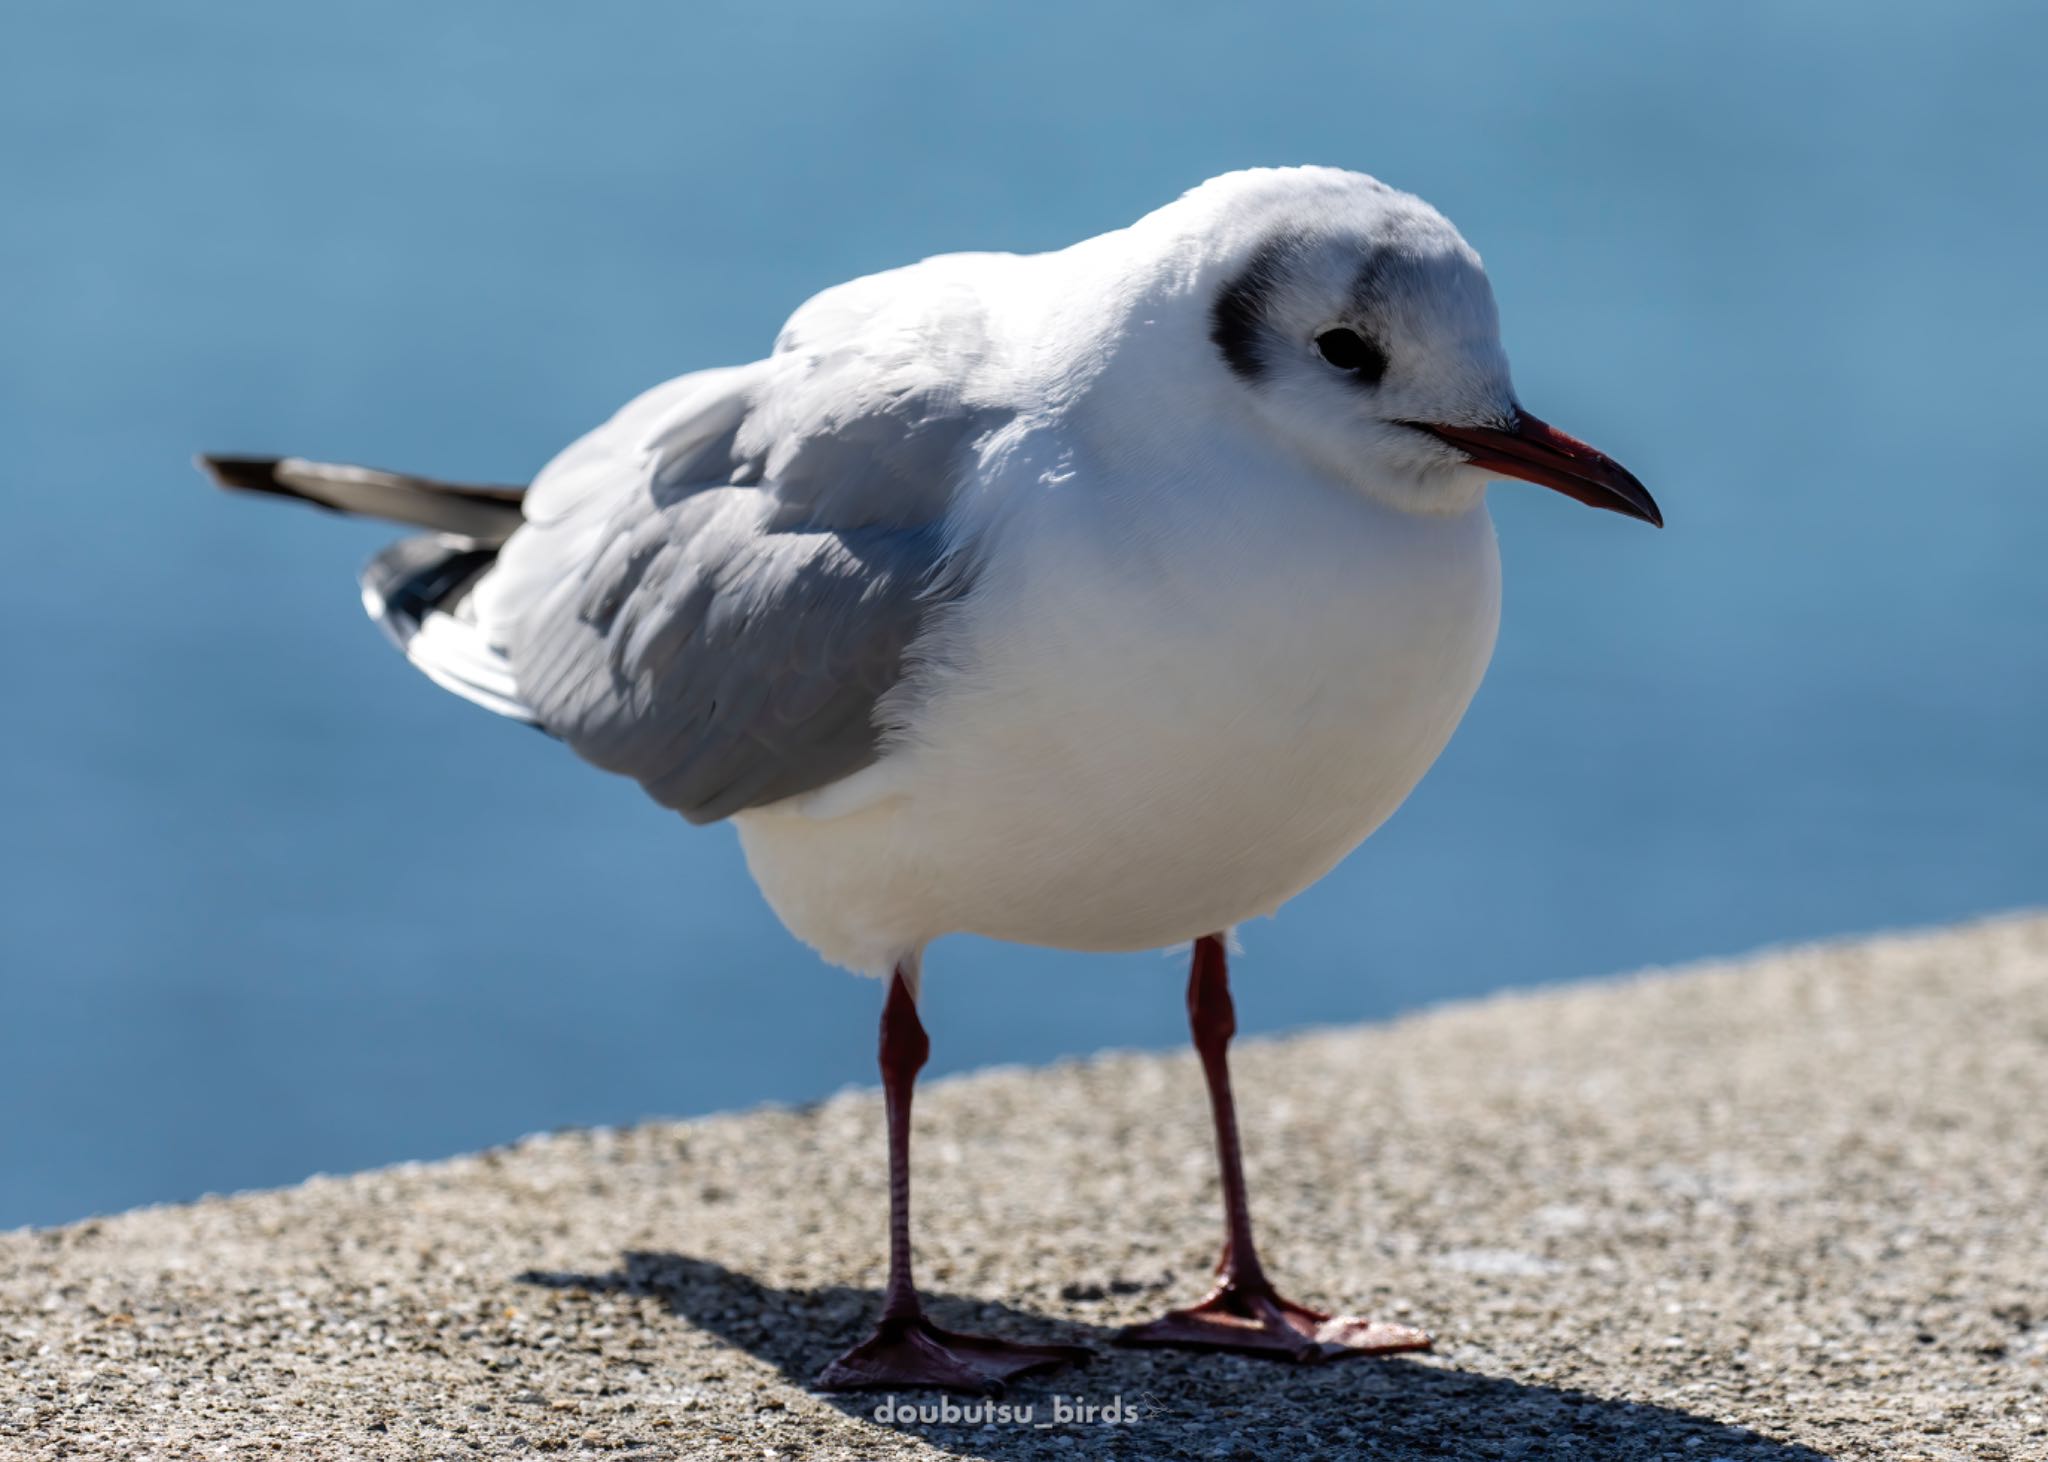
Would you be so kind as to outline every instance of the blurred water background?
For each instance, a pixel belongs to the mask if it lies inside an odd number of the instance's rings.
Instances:
[[[1243,929],[1239,1011],[1248,1031],[1364,1019],[1455,996],[2037,902],[2048,892],[2048,508],[2041,389],[2048,223],[2038,6],[1547,5],[877,4],[116,4],[12,0],[0,20],[0,412],[6,483],[0,736],[0,1226],[469,1149],[537,1128],[809,1098],[870,1078],[877,989],[814,963],[751,891],[730,829],[695,831],[554,745],[437,692],[361,619],[351,575],[387,530],[211,493],[186,464],[194,449],[280,451],[514,481],[642,386],[691,368],[754,358],[799,300],[840,279],[948,249],[1048,248],[1125,222],[1206,176],[1245,165],[1320,160],[1370,170],[1441,205],[1488,258],[1525,401],[1635,467],[1668,510],[1664,534],[1524,488],[1496,489],[1508,604],[1492,676],[1437,771],[1375,840],[1278,917]],[[936,1071],[1183,1040],[1178,961],[1061,955],[958,938],[934,949],[927,995]]]

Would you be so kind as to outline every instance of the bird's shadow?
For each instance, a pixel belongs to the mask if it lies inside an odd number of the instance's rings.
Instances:
[[[1097,1352],[1089,1365],[1017,1380],[1003,1400],[1015,1409],[1033,1408],[1028,1421],[978,1411],[979,1399],[930,1393],[816,1393],[856,1422],[904,1433],[959,1457],[998,1458],[1064,1455],[1078,1441],[1085,1455],[1123,1458],[1248,1457],[1496,1458],[1552,1462],[1679,1456],[1761,1462],[1826,1462],[1823,1454],[1682,1411],[1395,1358],[1302,1367],[1232,1356],[1114,1347],[1115,1329],[955,1295],[926,1293],[927,1307],[940,1325],[1017,1339],[1080,1342]],[[768,1363],[806,1392],[831,1357],[864,1334],[880,1300],[875,1291],[839,1285],[810,1290],[773,1288],[713,1262],[662,1252],[626,1252],[619,1267],[606,1273],[528,1271],[520,1281],[568,1293],[656,1296],[673,1314]],[[1079,1408],[1114,1403],[1119,1420],[1090,1419]],[[947,1420],[939,1410],[949,1399],[963,1420]]]

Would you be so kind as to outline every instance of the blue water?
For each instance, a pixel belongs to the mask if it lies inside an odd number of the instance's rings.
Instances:
[[[1123,222],[1205,176],[1255,162],[1328,161],[1369,169],[1442,205],[1489,259],[1524,400],[1637,469],[1669,513],[1664,534],[1526,488],[1496,490],[1508,605],[1492,675],[1439,768],[1375,841],[1275,919],[1245,928],[1239,1008],[1249,1030],[1360,1019],[1474,992],[2007,907],[2048,897],[2048,521],[2041,332],[2048,310],[2042,10],[2026,6],[1439,6],[796,4],[98,5],[10,0],[0,21],[0,444],[5,451],[0,878],[0,1226],[477,1147],[533,1129],[812,1097],[869,1077],[877,989],[814,964],[752,893],[729,829],[696,831],[551,745],[443,695],[401,663],[358,614],[351,574],[385,530],[208,492],[185,462],[195,448],[291,452],[511,480],[656,379],[759,354],[797,301],[838,279],[946,249],[1051,247]],[[1178,963],[1054,954],[956,939],[934,950],[927,1003],[937,1070],[1181,1039]]]

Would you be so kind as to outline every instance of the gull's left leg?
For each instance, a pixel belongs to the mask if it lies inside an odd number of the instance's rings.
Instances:
[[[1192,1307],[1172,1311],[1155,1321],[1126,1328],[1117,1338],[1119,1344],[1187,1347],[1272,1356],[1307,1363],[1350,1356],[1388,1354],[1429,1349],[1432,1341],[1423,1332],[1396,1324],[1350,1316],[1331,1316],[1281,1297],[1266,1276],[1254,1248],[1227,1062],[1227,1045],[1235,1030],[1223,938],[1212,935],[1196,941],[1187,995],[1191,1029],[1207,1080],[1219,1154],[1226,1225],[1225,1243],[1213,1289]]]
[[[909,1147],[911,1102],[915,1076],[926,1061],[930,1047],[902,968],[894,972],[881,1023],[880,1060],[887,1114],[890,1188],[889,1268],[881,1315],[872,1334],[827,1366],[816,1382],[823,1389],[931,1387],[999,1395],[1009,1379],[1025,1373],[1091,1358],[1085,1347],[1051,1344],[1027,1344],[945,1330],[926,1319],[912,1278],[909,1214]]]

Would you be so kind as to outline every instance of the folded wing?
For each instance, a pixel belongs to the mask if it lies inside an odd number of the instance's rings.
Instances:
[[[681,378],[641,398],[552,463],[524,498],[525,521],[477,583],[465,615],[504,658],[530,717],[596,765],[638,779],[660,803],[700,823],[828,785],[876,761],[887,731],[884,701],[918,661],[912,647],[973,582],[972,551],[949,538],[946,507],[979,442],[1011,413],[975,397],[958,321],[933,322],[931,306],[894,315],[840,311],[823,339],[804,333],[801,312],[766,362]],[[957,316],[958,297],[936,302]]]

